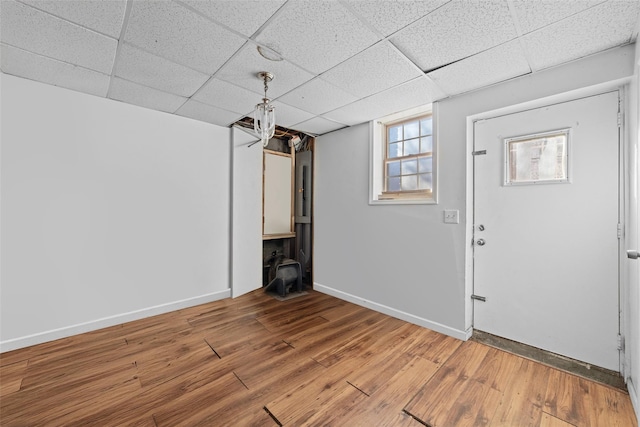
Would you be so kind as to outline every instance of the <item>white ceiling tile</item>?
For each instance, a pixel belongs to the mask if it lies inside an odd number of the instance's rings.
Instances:
[[[2,72],[21,77],[102,97],[106,96],[109,86],[109,76],[98,72],[42,56],[2,44],[0,56]]]
[[[366,1],[358,0],[344,0],[343,2],[353,9],[354,11],[366,20],[385,36],[387,36],[430,13],[450,0],[422,0],[412,1],[406,0],[400,1],[378,0],[370,0]]]
[[[126,0],[67,0],[63,1],[57,0],[21,0],[22,2],[62,18],[104,34],[114,38],[119,38],[123,22],[126,5]]]
[[[186,98],[164,92],[124,80],[116,77],[112,82],[108,97],[112,99],[156,110],[173,113],[188,100]]]
[[[640,2],[616,0],[601,4],[578,14],[529,34],[523,37],[534,71],[546,68],[576,59],[630,42],[636,28],[640,6]]]
[[[107,74],[111,73],[117,45],[116,40],[58,18],[17,2],[7,0],[3,0],[1,14],[1,41],[7,44],[45,56],[81,66]]]
[[[329,0],[302,0],[298,1],[289,1],[282,10],[265,28],[255,39],[262,44],[278,46],[283,57],[297,64],[314,73],[321,73],[345,60],[378,41],[379,37],[370,30],[347,9],[338,2]]]
[[[208,80],[209,76],[141,50],[123,43],[119,55],[115,75],[137,83],[181,96],[190,97]]]
[[[418,77],[424,73],[419,69],[387,41],[383,41],[340,64],[322,75],[322,79],[328,81],[338,87],[358,97],[365,97],[377,93]]]
[[[606,0],[565,0],[561,1],[555,0],[539,0],[535,1],[525,0],[511,0],[518,19],[522,33],[525,34],[558,21],[574,14],[580,12]]]
[[[310,80],[315,76],[303,70],[287,61],[271,61],[266,59],[259,54],[256,46],[252,43],[247,43],[238,54],[233,57],[228,63],[226,63],[216,75],[217,78],[230,82],[259,94],[263,94],[263,82],[257,77],[257,73],[264,71],[268,71],[274,73],[274,79],[269,85],[269,89],[268,94],[270,98],[276,98]]]
[[[315,135],[319,135],[333,131],[339,129],[346,127],[346,125],[339,123],[334,122],[321,117],[316,117],[306,121],[292,126],[292,129],[297,130]]]
[[[371,103],[384,106],[384,110],[380,116],[384,116],[403,111],[416,107],[426,105],[446,96],[428,77],[424,76],[401,85],[380,93],[367,98]]]
[[[253,142],[261,140],[254,134],[253,129],[243,127],[238,125],[234,125],[234,129],[238,129],[233,134],[234,144],[239,145],[248,145]]]
[[[355,101],[356,97],[326,82],[319,78],[317,78],[280,97],[278,100],[290,105],[318,115],[337,108]]]
[[[188,100],[179,110],[175,111],[178,115],[222,126],[229,126],[242,118],[242,115],[219,108],[198,102],[194,100]]]
[[[507,80],[514,77],[530,73],[530,69],[519,40],[515,40],[505,44],[465,59],[448,66],[436,70],[428,75],[442,89],[449,95],[458,94]]]
[[[243,0],[225,1],[181,0],[181,2],[197,10],[208,17],[233,29],[249,37],[255,33],[285,2],[285,0],[261,0],[245,1]]]
[[[391,41],[423,70],[427,71],[448,64],[511,40],[518,36],[506,1],[453,1],[443,6],[414,24],[402,30],[392,37]]]
[[[311,119],[314,115],[305,111],[299,109],[277,101],[274,101],[273,104],[275,108],[276,114],[276,121],[277,125],[285,127],[289,127],[295,124]]]
[[[223,28],[207,19],[176,3],[163,0],[154,1],[134,1],[125,36],[125,40],[159,56],[167,58],[205,73],[212,74],[236,51],[241,47],[245,40],[241,37]]]
[[[207,104],[245,115],[253,111],[256,104],[262,102],[262,97],[255,93],[229,83],[213,78],[192,97],[194,99]]]
[[[387,115],[387,108],[376,103],[367,98],[368,99],[362,99],[327,113],[323,114],[323,117],[351,126],[359,124]]]

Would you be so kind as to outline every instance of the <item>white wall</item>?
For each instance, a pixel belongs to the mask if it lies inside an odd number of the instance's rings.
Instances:
[[[440,102],[437,119],[438,141],[439,205],[368,206],[369,126],[365,124],[318,137],[316,146],[315,241],[314,276],[315,288],[460,338],[467,337],[471,326],[471,305],[468,300],[469,286],[467,274],[471,269],[468,211],[469,179],[467,172],[470,150],[467,146],[467,117],[476,114],[630,76],[633,72],[634,46],[627,46],[528,76]],[[443,224],[443,209],[459,209],[460,225]]]
[[[630,98],[628,103],[629,109],[628,114],[630,127],[628,135],[629,140],[628,159],[628,220],[625,237],[627,244],[624,249],[640,250],[640,169],[640,133],[639,129],[640,117],[639,103],[640,99],[640,45],[636,44],[634,73],[634,79],[629,91]],[[640,386],[640,260],[632,260],[625,257],[623,263],[626,267],[625,275],[628,279],[629,286],[626,298],[628,305],[625,310],[626,336],[626,366],[625,373],[628,379],[627,383],[631,399],[638,419],[640,419],[640,402],[639,398]]]
[[[232,144],[233,183],[232,250],[233,263],[232,276],[232,294],[234,298],[261,287],[262,281],[263,252],[262,247],[262,211],[263,151],[261,143],[252,144],[257,138],[239,129],[233,127],[232,132],[233,139]]]
[[[229,278],[230,129],[216,126],[5,75],[0,75],[2,92],[1,125],[1,310],[0,342],[4,351],[228,296]]]

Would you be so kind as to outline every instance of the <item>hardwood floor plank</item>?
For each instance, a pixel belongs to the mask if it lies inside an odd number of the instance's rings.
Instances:
[[[85,375],[80,379],[67,382],[61,382],[47,387],[46,393],[39,387],[10,394],[0,401],[0,412],[2,416],[2,425],[38,426],[53,425],[66,425],[87,410],[94,411],[103,400],[105,395],[109,396],[109,402],[120,402],[127,399],[131,394],[140,390],[140,384],[135,378],[137,371],[134,365],[127,365],[108,373],[101,373],[94,376]]]
[[[410,354],[389,352],[391,353],[378,353],[377,357],[372,357],[367,360],[363,360],[363,362],[353,373],[346,377],[348,382],[369,396],[381,388],[399,372],[410,363],[413,358]]]
[[[326,369],[311,359],[306,360],[295,360],[285,366],[282,373],[267,380],[262,382],[258,388],[249,388],[249,393],[240,404],[236,403],[227,408],[225,408],[217,419],[218,425],[255,425],[253,424],[245,424],[239,421],[246,418],[252,420],[258,409],[264,410],[265,404],[286,395],[291,391],[296,389],[303,384],[312,382],[326,374]]]
[[[344,419],[345,425],[387,425],[392,426],[398,424],[403,425],[417,425],[415,419],[404,412],[403,409],[407,401],[407,397],[415,394],[417,390],[431,378],[439,368],[435,363],[420,356],[412,356],[411,360],[407,363],[388,380],[377,389],[372,391],[368,399],[360,403],[351,410],[349,416]],[[362,367],[355,370],[353,375],[358,375],[358,372],[362,372]],[[374,373],[379,371],[374,369]]]
[[[577,426],[594,425],[621,426],[638,425],[627,394],[619,390],[590,381],[552,368],[550,372],[545,402],[544,411],[557,418]]]
[[[233,374],[228,364],[220,361],[206,365],[198,366],[180,376],[154,386],[141,388],[138,393],[133,393],[127,401],[110,404],[104,403],[100,409],[82,418],[77,418],[73,425],[82,426],[126,425],[140,417],[146,416],[151,417],[160,408],[164,408],[172,402],[187,396],[197,396],[196,392],[200,389],[218,381],[224,376]],[[106,420],[98,423],[94,420]],[[238,395],[238,399],[244,396]]]
[[[540,427],[577,427],[574,425],[566,422],[543,412],[541,418]]]
[[[384,341],[389,334],[393,333],[396,329],[402,325],[402,321],[377,313],[378,315],[371,318],[365,326],[357,330],[353,330],[349,339],[341,341],[334,346],[323,350],[314,354],[313,358],[323,365],[328,367],[346,358],[361,356],[380,341]]]
[[[237,318],[233,321],[222,323],[201,332],[204,338],[220,357],[224,357],[230,355],[239,350],[246,347],[248,343],[253,341],[251,340],[261,341],[265,338],[273,339],[274,338],[265,327],[254,318],[245,316]]]
[[[503,375],[504,393],[490,426],[511,426],[516,425],[535,426],[540,425],[550,370],[546,366],[500,351],[500,353],[505,354],[507,358],[513,360],[509,367],[503,371],[509,372],[509,377]]]
[[[346,301],[339,300],[338,299],[339,303],[335,304],[331,307],[327,307],[321,314],[321,316],[329,321],[336,321],[345,316],[354,314],[355,313],[363,313],[367,312],[367,309],[363,307]]]
[[[195,425],[199,423],[204,425],[208,422],[212,425],[217,425],[217,415],[225,406],[230,405],[232,401],[236,404],[240,400],[247,395],[248,391],[235,375],[230,373],[190,393],[185,394],[171,401],[154,411],[153,416],[158,427],[181,425]]]
[[[106,375],[122,366],[127,366],[135,364],[135,350],[128,348],[124,342],[119,342],[115,345],[103,346],[94,346],[86,351],[75,351],[71,354],[58,356],[48,355],[43,358],[35,357],[29,360],[29,368],[24,377],[21,389],[26,390],[36,389],[63,382],[71,383],[99,375]]]
[[[470,379],[478,369],[489,351],[489,347],[468,341],[461,345],[458,351],[440,368],[436,374],[427,381],[405,407],[406,412],[430,426],[441,426],[447,418],[453,407],[472,379]]]
[[[565,427],[574,426],[637,426],[629,395],[477,343],[460,341],[312,290],[307,295],[281,303],[258,290],[234,299],[225,299],[10,352],[0,354],[0,426],[143,426],[273,426],[277,425],[394,426],[448,426],[481,425]]]
[[[303,318],[293,323],[283,324],[276,327],[264,327],[269,330],[283,337],[286,341],[290,336],[300,334],[312,328],[321,326],[327,324],[329,321],[320,316],[314,316],[316,317]]]
[[[318,396],[320,403],[309,417],[304,416],[296,419],[288,425],[297,426],[301,425],[318,426],[341,426],[344,418],[348,416],[352,409],[361,402],[367,399],[367,396],[349,384],[342,384],[323,396]]]
[[[28,347],[26,348],[0,353],[0,368],[17,363],[22,362],[29,359],[33,353],[33,347]]]
[[[265,409],[256,407],[248,411],[243,411],[243,413],[227,422],[225,417],[221,419],[221,425],[255,426],[264,427],[275,427],[279,425],[276,422]]]
[[[561,419],[569,423],[574,424],[579,423],[581,419],[587,419],[587,410],[585,406],[585,400],[587,403],[590,399],[585,395],[588,391],[585,380],[562,372],[554,370],[550,375],[545,402],[545,411],[557,418]]]
[[[486,426],[492,418],[501,396],[500,392],[478,381],[468,381],[458,399],[456,404],[449,408],[449,412],[445,416],[431,419],[433,420],[430,424],[434,426],[457,426],[461,427],[474,426]]]
[[[265,353],[262,363],[244,364],[234,370],[244,383],[250,388],[259,388],[264,381],[269,381],[279,376],[280,372],[283,372],[289,363],[293,364],[296,361],[301,360],[295,350],[285,343],[281,341],[271,347],[269,353]]]
[[[269,331],[276,331],[284,326],[294,324],[302,320],[315,317],[314,315],[318,316],[334,307],[340,306],[341,302],[337,300],[326,302],[323,300],[315,300],[308,295],[292,300],[282,301],[280,305],[266,313],[261,314],[257,318]]]
[[[345,381],[345,374],[356,368],[358,361],[354,359],[342,363],[340,367],[335,366],[327,369],[320,377],[311,378],[294,389],[286,392],[272,401],[266,404],[267,409],[284,425],[290,426],[307,425],[309,420],[319,411],[337,397],[347,399],[361,399],[367,397]]]
[[[203,339],[196,343],[177,345],[170,348],[164,348],[152,354],[146,353],[142,355],[135,361],[138,369],[138,378],[142,387],[151,387],[162,383],[190,372],[195,367],[215,363],[220,360],[206,343]]]
[[[21,386],[26,370],[28,362],[26,359],[12,364],[4,365],[0,371],[0,398],[20,390]]]
[[[418,327],[417,331],[413,331],[409,338],[411,344],[407,346],[406,351],[412,355],[421,356],[437,364],[441,364],[449,359],[450,356],[456,351],[463,341],[454,338],[425,328]]]
[[[602,385],[594,382],[590,382],[589,387],[591,395],[593,396],[591,410],[592,415],[596,421],[595,425],[602,425],[606,424],[615,427],[632,425],[636,420],[633,408],[628,395],[615,388]]]

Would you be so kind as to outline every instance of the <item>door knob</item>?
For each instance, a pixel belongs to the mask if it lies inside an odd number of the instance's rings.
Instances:
[[[476,241],[477,245],[482,246],[484,246],[486,242],[485,241],[484,239],[479,239]]]
[[[640,252],[636,250],[627,250],[627,257],[630,259],[638,259],[640,255]]]

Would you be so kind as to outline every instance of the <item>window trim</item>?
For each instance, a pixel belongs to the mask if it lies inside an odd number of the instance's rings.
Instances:
[[[571,151],[572,147],[572,128],[562,128],[556,130],[540,132],[529,134],[503,138],[502,142],[504,151],[504,165],[503,187],[510,187],[555,184],[568,184],[572,183],[572,172],[571,161],[573,154]],[[513,142],[519,142],[556,136],[565,135],[565,151],[563,157],[566,170],[566,177],[554,179],[523,181],[510,181],[509,174],[511,170],[510,159],[509,144]]]
[[[438,204],[438,149],[437,102],[390,115],[370,122],[370,160],[369,205],[420,204]],[[384,168],[386,156],[386,126],[414,119],[428,114],[432,114],[432,134],[433,142],[432,157],[433,161],[432,182],[432,188],[431,192],[420,190],[413,192],[385,192],[385,175]]]

